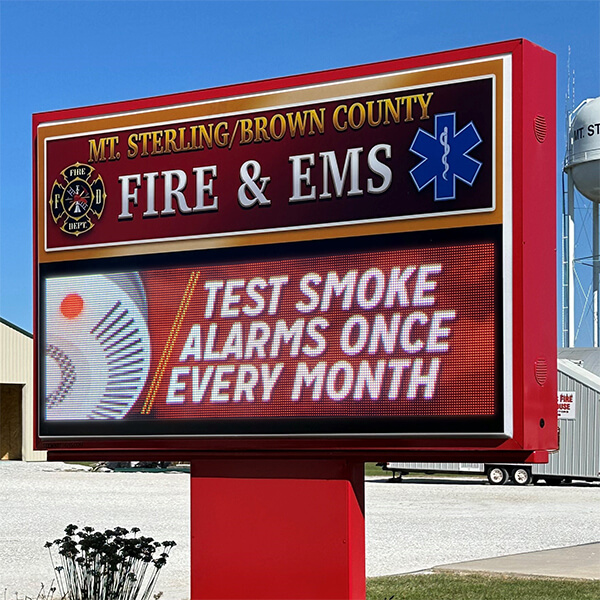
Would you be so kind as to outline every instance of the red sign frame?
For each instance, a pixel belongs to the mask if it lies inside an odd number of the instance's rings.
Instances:
[[[523,39],[337,70],[160,97],[33,115],[34,175],[35,338],[38,345],[35,366],[37,396],[41,396],[42,348],[46,348],[47,278],[114,271],[116,262],[133,265],[139,253],[150,267],[168,256],[220,257],[255,253],[263,259],[299,246],[301,258],[315,244],[328,248],[321,256],[328,257],[334,244],[359,245],[381,237],[407,240],[430,235],[429,247],[455,242],[481,228],[496,240],[499,289],[501,374],[502,426],[493,430],[454,428],[450,419],[442,432],[424,428],[412,432],[330,430],[312,435],[303,429],[268,433],[229,430],[219,435],[116,435],[44,430],[41,400],[36,409],[36,447],[63,456],[167,455],[186,457],[231,452],[332,455],[390,459],[394,451],[421,457],[477,451],[482,458],[499,455],[523,461],[556,446],[555,176],[555,56]],[[429,157],[442,160],[451,152],[443,142],[475,129],[479,138],[463,144],[461,154],[472,162],[455,175],[452,189],[445,187],[445,172],[427,171],[428,139],[442,145]],[[292,137],[290,126],[305,119],[305,136]],[[401,135],[407,148],[396,161],[396,137]],[[492,110],[486,118],[480,109],[489,97]],[[395,208],[394,199],[403,196],[406,210]],[[535,136],[541,122],[545,125],[545,137]],[[470,131],[468,116],[479,112]],[[280,209],[276,199],[288,199]]]

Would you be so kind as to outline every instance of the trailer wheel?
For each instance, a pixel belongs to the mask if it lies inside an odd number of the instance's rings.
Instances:
[[[499,466],[495,466],[489,468],[487,472],[488,481],[493,485],[504,485],[507,481],[509,477],[508,471],[503,467]]]
[[[517,485],[524,486],[528,485],[531,481],[532,478],[529,469],[522,467],[517,467],[512,472],[512,479]]]

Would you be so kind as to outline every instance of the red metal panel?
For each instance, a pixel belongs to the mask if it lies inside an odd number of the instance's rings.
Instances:
[[[364,500],[362,463],[347,463],[343,461],[252,461],[242,459],[229,461],[193,462],[191,482],[191,525],[192,545],[191,568],[192,599],[315,599],[359,599],[365,596]]]
[[[515,53],[513,128],[513,197],[514,215],[513,238],[514,257],[513,264],[514,373],[515,389],[515,437],[527,449],[557,449],[556,368],[556,309],[557,303],[555,290],[556,222],[555,202],[556,196],[556,180],[553,169],[556,158],[556,132],[555,55],[524,40]],[[545,121],[547,134],[541,143],[535,136],[536,119]],[[555,259],[541,267],[540,260],[551,255]]]

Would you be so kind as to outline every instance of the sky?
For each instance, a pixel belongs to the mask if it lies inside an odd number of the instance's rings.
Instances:
[[[411,1],[208,2],[194,1],[0,1],[0,317],[31,332],[34,310],[32,299],[33,266],[32,249],[32,120],[33,113],[154,96],[386,60],[523,37],[549,50],[557,55],[557,163],[559,170],[564,156],[566,91],[574,85],[568,107],[600,94],[600,4],[599,0]],[[589,306],[584,305],[590,268],[582,266],[577,310],[583,317],[576,346],[589,346]],[[586,257],[589,237],[584,222],[589,215],[589,202],[577,199],[581,222],[577,254]],[[557,211],[563,206],[558,176]]]

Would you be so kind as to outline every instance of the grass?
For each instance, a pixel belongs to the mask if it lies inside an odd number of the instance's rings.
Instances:
[[[582,581],[542,578],[527,578],[492,575],[470,574],[466,575],[456,574],[437,573],[425,575],[407,575],[367,578],[367,600],[526,600],[598,600],[600,596],[600,581]]]
[[[365,476],[392,477],[392,471],[385,471],[380,467],[376,466],[377,463],[367,462],[365,465]]]

